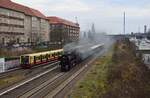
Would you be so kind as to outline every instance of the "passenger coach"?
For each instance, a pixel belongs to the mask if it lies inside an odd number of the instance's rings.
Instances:
[[[57,50],[49,51],[37,53],[29,54],[22,55],[20,58],[20,64],[22,68],[31,68],[33,66],[41,64],[46,63],[53,61],[58,60],[59,57],[63,55],[63,49],[61,49]]]

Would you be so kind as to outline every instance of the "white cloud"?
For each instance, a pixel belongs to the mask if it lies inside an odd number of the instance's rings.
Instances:
[[[48,9],[46,10],[52,11],[56,11],[61,12],[65,11],[66,12],[82,12],[89,11],[93,8],[89,8],[91,7],[89,6],[81,1],[82,0],[55,0],[55,3],[54,0],[44,0],[46,1],[42,0],[37,0],[35,1],[33,0],[29,2],[29,0],[20,0],[22,1],[18,0],[12,0],[19,3],[30,5],[28,6],[32,7],[39,8],[43,10]]]
[[[58,12],[62,11],[66,11],[66,12],[70,11],[77,12],[81,12],[90,11],[91,10],[90,6],[89,6],[78,0],[63,0],[62,2],[58,3],[55,4],[48,7],[49,9],[49,11],[60,11]]]

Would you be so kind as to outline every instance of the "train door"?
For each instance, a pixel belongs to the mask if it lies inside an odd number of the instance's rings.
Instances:
[[[22,65],[26,65],[29,64],[29,56],[21,56],[21,63]]]
[[[55,53],[54,54],[53,52],[51,57],[53,61],[55,58]]]
[[[36,64],[36,56],[34,56],[34,64]]]
[[[46,55],[46,62],[48,62],[48,59],[49,55],[47,53]]]
[[[56,53],[52,54],[54,55],[54,61],[56,58]]]
[[[40,55],[40,60],[42,64],[42,55]]]

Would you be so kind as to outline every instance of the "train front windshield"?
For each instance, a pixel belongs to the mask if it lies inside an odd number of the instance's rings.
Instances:
[[[29,64],[29,56],[21,56],[21,64]]]

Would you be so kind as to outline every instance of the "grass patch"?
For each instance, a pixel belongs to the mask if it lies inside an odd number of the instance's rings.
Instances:
[[[136,56],[136,49],[135,45],[128,40],[126,39],[127,40],[122,40],[117,42],[115,45],[114,51],[112,59],[113,64],[111,65],[110,65],[108,73],[108,81],[107,79],[110,88],[104,95],[102,98],[150,98],[150,72],[147,67],[143,64],[142,59],[140,56]]]
[[[99,59],[97,59],[93,65],[92,69],[88,72],[84,79],[79,82],[76,86],[75,88],[71,93],[70,98],[98,98],[106,92],[108,88],[107,83],[107,79],[108,65],[110,65],[112,56],[112,51],[110,51],[107,55]]]
[[[4,78],[0,79],[0,88],[3,88],[13,84],[25,78],[25,76],[23,75],[14,75]]]

